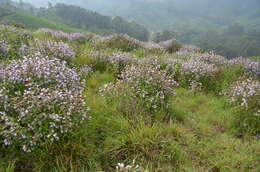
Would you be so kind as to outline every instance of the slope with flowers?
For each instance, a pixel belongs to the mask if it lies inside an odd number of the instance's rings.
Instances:
[[[7,26],[0,25],[0,143],[0,169],[6,171],[152,171],[260,171],[260,161],[259,156],[260,150],[259,129],[260,117],[260,65],[259,61],[241,58],[230,60],[212,53],[202,52],[199,48],[187,45],[181,45],[174,41],[162,42],[158,44],[138,41],[125,35],[119,35],[115,34],[107,37],[101,37],[93,34],[69,33],[47,29],[41,29],[35,32]]]

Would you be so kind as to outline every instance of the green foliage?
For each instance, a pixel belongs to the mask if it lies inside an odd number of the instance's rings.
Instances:
[[[4,19],[12,21],[17,23],[21,23],[25,25],[24,26],[31,29],[36,30],[40,28],[46,27],[52,29],[65,31],[70,32],[82,32],[83,30],[78,29],[64,25],[65,24],[60,24],[56,22],[51,21],[43,18],[30,15],[25,13],[19,12],[15,12],[15,13],[4,17]]]
[[[55,6],[47,9],[41,8],[37,16],[42,16],[51,20],[57,21],[77,28],[90,30],[96,33],[106,34],[111,33],[119,33],[127,34],[132,37],[145,41],[148,40],[149,32],[146,28],[134,22],[129,22],[120,17],[114,17],[114,18],[107,16],[102,15],[92,11],[88,10],[75,6],[63,4],[56,4]]]
[[[152,169],[170,171],[177,171],[180,164],[182,160],[182,151],[180,146],[176,140],[177,140],[181,137],[176,129],[172,126],[164,127],[160,125],[155,125],[151,127],[144,126],[140,126],[133,130],[129,133],[125,135],[111,138],[108,138],[105,143],[106,148],[104,153],[111,159],[112,164],[116,164],[118,162],[123,159],[127,162],[131,162],[132,159],[135,159],[141,162],[146,164],[150,164],[150,168]]]
[[[122,51],[127,52],[142,48],[138,41],[129,37],[130,36],[124,35],[114,34],[104,39],[97,43],[96,47],[101,49],[104,48],[108,47]]]
[[[33,38],[33,36],[25,30],[8,26],[1,26],[0,29],[0,40],[5,40],[7,45],[7,58],[9,58],[13,59],[21,57],[26,54],[27,48],[28,50],[29,43]]]
[[[259,164],[260,160],[258,156],[259,144],[259,118],[255,112],[259,106],[259,94],[248,101],[248,107],[240,107],[240,98],[231,105],[228,97],[222,94],[224,89],[234,96],[232,84],[240,80],[244,82],[249,75],[248,62],[242,59],[230,61],[221,56],[209,53],[200,53],[196,49],[185,46],[173,54],[165,52],[147,52],[142,49],[132,49],[127,52],[123,49],[113,48],[112,44],[104,45],[100,48],[95,47],[96,36],[93,40],[80,43],[63,39],[64,43],[76,52],[75,57],[68,65],[58,60],[54,63],[58,66],[65,65],[62,70],[49,63],[54,58],[40,57],[35,59],[24,65],[19,64],[25,59],[12,61],[8,59],[0,60],[0,111],[8,113],[10,118],[17,122],[22,129],[26,129],[28,124],[37,124],[36,130],[28,132],[29,137],[40,128],[44,134],[50,131],[48,118],[41,118],[42,111],[56,113],[67,118],[71,114],[75,118],[83,114],[78,110],[88,111],[88,106],[90,110],[91,120],[81,123],[82,119],[77,122],[69,133],[64,133],[54,142],[43,142],[44,138],[37,141],[42,145],[30,153],[21,151],[17,146],[11,147],[3,144],[0,148],[0,165],[1,171],[69,171],[116,171],[117,163],[131,164],[134,160],[136,165],[141,165],[140,172],[169,171],[232,171],[236,172],[253,171],[259,171]],[[86,84],[86,90],[80,89],[78,96],[81,100],[86,102],[87,107],[83,106],[78,107],[79,103],[73,101],[71,93],[77,88],[69,78],[82,80],[76,72],[89,66],[94,70],[87,74],[79,85]],[[35,44],[35,40],[40,41],[59,41],[51,36],[35,32],[29,45]],[[8,28],[2,32],[6,39],[20,40],[19,35]],[[26,110],[34,107],[25,118],[30,121],[18,120],[20,110]],[[204,89],[191,89],[189,79],[202,83]],[[25,96],[26,88],[37,92],[30,97]],[[9,124],[2,114],[0,120],[1,127]],[[42,88],[49,88],[50,94],[45,93],[41,94]],[[252,62],[254,71],[258,72],[257,63]],[[44,100],[55,95],[58,96],[46,102]],[[17,80],[11,81],[18,76],[24,77]],[[15,130],[19,133],[24,133],[25,130]],[[63,120],[65,126],[71,122]],[[65,97],[63,102],[59,101],[61,97]],[[2,142],[6,134],[0,137]],[[253,80],[259,82],[256,76]],[[12,134],[13,139],[19,139]],[[5,75],[4,83],[1,79]],[[103,95],[105,87],[107,93]],[[7,126],[4,130],[10,131]],[[50,77],[55,77],[50,82]],[[45,125],[37,125],[43,122]],[[61,88],[69,91],[64,92]],[[24,78],[27,82],[22,82]]]
[[[260,33],[259,29],[251,29],[251,28],[247,31],[241,26],[243,25],[236,24],[228,26],[225,30],[221,32],[211,31],[204,33],[201,34],[195,37],[192,41],[192,42],[200,47],[205,50],[210,51],[212,50],[221,55],[226,56],[229,58],[233,58],[241,56],[246,57],[254,56],[258,56],[260,53],[259,45],[260,43]]]

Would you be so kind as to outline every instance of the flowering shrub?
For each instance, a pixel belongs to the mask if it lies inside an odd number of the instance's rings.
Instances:
[[[8,51],[9,51],[9,47],[6,41],[4,40],[0,40],[0,59],[3,58],[7,57]]]
[[[260,82],[256,80],[248,79],[247,80],[238,82],[232,87],[232,91],[229,94],[230,98],[231,96],[230,101],[233,102],[238,103],[241,107],[248,108],[250,107],[251,111],[253,108],[257,108],[260,102]],[[256,111],[260,110],[260,109],[256,109]]]
[[[13,27],[7,26],[1,26],[0,29],[0,38],[3,39],[0,44],[0,46],[3,46],[1,49],[5,49],[5,57],[15,58],[19,58],[27,54],[28,52],[29,45],[29,41],[33,39],[32,35],[24,30]],[[6,49],[8,45],[8,52]]]
[[[242,66],[249,61],[248,60],[248,59],[242,57],[239,57],[232,59],[228,61],[228,65],[230,66],[234,66],[237,65]]]
[[[230,97],[230,101],[235,104],[239,105],[242,109],[244,113],[243,112],[240,118],[239,117],[238,124],[239,122],[241,128],[253,133],[258,134],[260,134],[260,125],[259,127],[260,119],[260,82],[256,80],[248,79],[240,81],[239,81],[235,83],[232,87],[230,92],[227,92],[228,96]]]
[[[176,40],[166,40],[168,41],[163,41],[158,43],[161,47],[165,48],[168,52],[173,53],[174,53],[180,50],[182,46],[181,46],[180,42],[179,44]]]
[[[192,55],[191,58],[192,59],[196,61],[204,62],[204,63],[216,65],[214,66],[218,67],[224,67],[228,62],[228,61],[225,57],[218,55],[217,55],[213,53],[196,53]]]
[[[60,31],[58,31],[46,28],[42,28],[37,31],[39,33],[43,33],[57,39],[73,41],[75,41],[79,42],[84,43],[84,42],[92,39],[94,35],[92,34],[75,33],[67,33]]]
[[[61,41],[59,42],[47,41],[45,42],[39,42],[37,45],[37,50],[43,54],[43,55],[56,58],[67,61],[70,61],[74,59],[75,57],[75,53],[68,44]]]
[[[108,65],[112,65],[112,66],[117,68],[119,72],[120,73],[125,67],[125,66],[130,64],[134,62],[135,60],[134,56],[130,54],[126,53],[118,52],[112,54],[106,53],[108,52],[95,51],[88,54],[90,57],[94,68],[95,68],[102,71],[103,70],[105,70],[102,68],[106,68]]]
[[[0,70],[0,132],[5,146],[17,146],[21,148],[26,152],[30,152],[35,148],[46,142],[59,140],[62,135],[69,132],[88,118],[83,95],[84,88],[79,76],[74,70],[67,67],[66,62],[55,59],[51,59],[44,57],[38,57],[30,58],[26,57],[20,60],[13,61]]]
[[[99,42],[98,40],[96,43],[96,47],[99,48],[110,48],[119,49],[119,50],[128,52],[137,49],[142,48],[142,46],[143,46],[141,42],[135,39],[128,36],[129,35],[119,34],[114,34],[107,37],[101,38]]]
[[[183,45],[175,54],[175,55],[180,56],[190,56],[196,53],[198,53],[202,50],[201,49],[195,46],[191,45]]]
[[[118,163],[116,167],[116,170],[119,172],[132,172],[130,171],[135,172],[140,171],[144,171],[138,164],[137,166],[134,159],[131,165],[126,165],[123,163]]]
[[[42,28],[38,30],[37,33],[42,33],[58,39],[67,39],[69,38],[69,34],[61,31],[58,31],[47,28]]]
[[[181,64],[181,74],[184,79],[190,83],[195,82],[195,81],[200,83],[209,85],[210,80],[214,79],[214,75],[217,71],[217,68],[212,64],[206,63],[202,61],[196,60],[191,59]]]
[[[68,40],[72,41],[76,41],[82,43],[86,42],[84,41],[88,41],[93,40],[91,39],[95,36],[93,34],[89,34],[77,33],[71,33],[68,39]]]
[[[245,65],[245,68],[249,73],[251,76],[254,76],[260,79],[260,62],[255,62],[249,61],[251,62],[247,62]]]
[[[168,108],[168,102],[169,96],[174,94],[173,87],[179,85],[174,80],[171,75],[168,75],[166,71],[159,69],[162,67],[156,62],[158,61],[153,61],[153,63],[149,63],[140,61],[138,65],[131,65],[127,66],[125,70],[121,73],[119,77],[121,80],[113,86],[117,88],[118,84],[125,84],[133,90],[133,96],[135,96],[145,108],[151,112],[155,112],[162,108]]]
[[[260,62],[255,62],[245,58],[240,57],[238,58],[234,58],[236,59],[229,60],[228,65],[230,67],[239,67],[246,71],[247,72],[252,76],[255,77],[260,78]]]
[[[93,70],[90,66],[86,65],[83,66],[79,68],[79,73],[78,71],[79,76],[84,77],[86,77],[90,75],[93,71]]]
[[[165,67],[165,68],[168,72],[169,73],[170,73],[175,76],[176,79],[178,79],[180,71],[181,63],[182,65],[183,61],[182,59],[173,58],[169,58],[167,57],[163,59],[162,63]]]

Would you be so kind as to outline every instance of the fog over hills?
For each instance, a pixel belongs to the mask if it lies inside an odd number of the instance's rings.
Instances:
[[[192,27],[211,27],[222,26],[227,24],[236,23],[246,24],[252,27],[260,27],[260,22],[257,18],[260,14],[260,2],[257,0],[220,0],[216,1],[208,0],[141,0],[91,0],[51,0],[47,1],[41,0],[25,0],[37,6],[47,6],[48,2],[55,3],[64,3],[73,4],[105,14],[115,16],[121,16],[131,20],[134,20],[154,30],[158,30],[170,28],[180,28],[188,25],[192,25]]]
[[[260,0],[220,0],[216,1],[210,0],[73,0],[15,0],[21,2],[28,2],[38,7],[46,7],[35,9],[33,15],[46,18],[50,20],[81,29],[85,29],[92,32],[104,34],[117,33],[123,33],[141,40],[148,40],[156,42],[171,39],[175,39],[184,44],[190,44],[195,45],[207,51],[213,51],[221,55],[231,58],[242,56],[246,57],[253,56],[258,56],[260,49]]]

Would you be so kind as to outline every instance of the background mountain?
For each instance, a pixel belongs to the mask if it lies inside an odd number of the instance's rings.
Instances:
[[[150,39],[157,42],[167,39],[176,39],[185,44],[192,44],[198,46],[203,49],[209,51],[214,51],[219,54],[232,58],[239,56],[247,57],[260,55],[260,0],[219,0],[217,1],[207,0],[118,0],[50,0],[46,1],[42,0],[24,0],[24,2],[29,2],[38,7],[42,6],[46,7],[36,11],[35,15],[59,22],[68,25],[82,29],[86,29],[96,33],[106,34],[113,33],[124,33],[141,40],[147,40],[150,34]],[[55,5],[55,3],[61,3],[77,5],[73,6],[61,4]]]
[[[105,14],[115,16],[121,16],[128,19],[133,20],[146,26],[154,30],[168,29],[172,27],[177,28],[181,28],[187,26],[203,30],[209,27],[212,28],[219,27],[234,23],[240,23],[248,26],[249,27],[260,27],[260,18],[259,20],[260,12],[260,1],[256,0],[220,0],[216,1],[208,0],[124,0],[122,3],[122,0],[72,0],[51,0],[47,1],[39,0],[25,0],[37,6],[47,5],[49,2],[54,3],[63,2],[61,3],[73,4]]]
[[[128,21],[120,17],[113,17],[105,15],[100,14],[94,11],[85,9],[78,6],[60,3],[53,5],[49,4],[48,7],[44,7],[36,8],[29,3],[21,1],[19,3],[7,0],[2,0],[2,5],[0,0],[0,6],[3,10],[0,11],[2,13],[6,16],[1,17],[5,19],[9,19],[13,21],[22,23],[30,28],[36,29],[40,27],[38,26],[45,27],[50,26],[45,24],[48,18],[48,21],[60,23],[64,25],[83,30],[93,32],[98,34],[105,35],[115,33],[126,34],[132,37],[136,38],[140,40],[147,41],[149,37],[149,31],[144,26],[132,21]],[[45,20],[41,22],[37,22],[34,20],[40,18],[44,18]],[[7,9],[13,13],[10,14],[5,14]],[[26,19],[31,18],[30,21]],[[60,28],[59,28],[59,30],[65,30]]]

